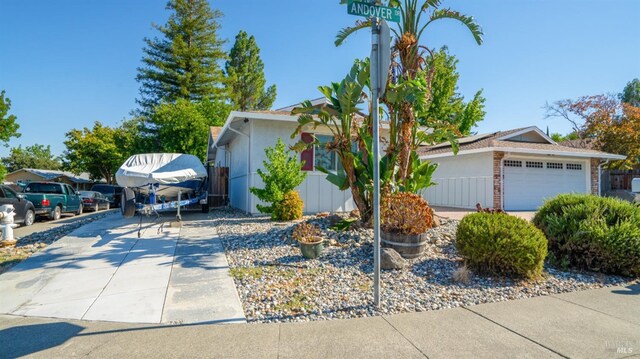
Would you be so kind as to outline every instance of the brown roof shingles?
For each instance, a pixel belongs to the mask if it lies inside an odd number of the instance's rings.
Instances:
[[[215,141],[221,132],[223,127],[221,126],[210,126],[210,135],[213,141]]]

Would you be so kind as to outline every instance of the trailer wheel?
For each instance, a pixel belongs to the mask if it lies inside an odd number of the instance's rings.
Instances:
[[[123,188],[122,192],[121,203],[121,211],[122,215],[126,218],[132,218],[135,214],[135,194],[132,189],[128,188]]]
[[[202,204],[201,207],[201,212],[204,213],[209,213],[209,205],[207,204]]]

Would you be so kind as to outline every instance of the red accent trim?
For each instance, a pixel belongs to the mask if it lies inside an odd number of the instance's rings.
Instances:
[[[302,171],[313,171],[313,158],[314,156],[313,147],[311,147],[301,152],[300,159],[303,163]],[[301,133],[301,139],[303,142],[308,144],[313,142],[314,139],[312,134],[308,133]]]

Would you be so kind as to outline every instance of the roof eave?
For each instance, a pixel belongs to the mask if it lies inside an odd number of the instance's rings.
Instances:
[[[502,147],[486,147],[484,148],[459,151],[457,155],[461,155],[478,153],[491,152],[495,151],[526,154],[532,154],[571,157],[590,158],[597,158],[613,160],[622,160],[626,159],[626,156],[607,153],[594,153],[582,152],[560,151],[551,150],[533,149]],[[431,155],[420,155],[419,159],[430,159],[454,156],[453,152],[448,152],[444,153],[439,153]]]

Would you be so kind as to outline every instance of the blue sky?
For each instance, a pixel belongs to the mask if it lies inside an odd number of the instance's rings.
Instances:
[[[620,92],[628,81],[640,76],[640,1],[540,0],[518,1],[490,0],[445,1],[444,5],[475,17],[485,31],[485,43],[478,47],[464,27],[452,21],[435,23],[423,38],[429,47],[437,48],[446,44],[459,60],[460,92],[469,98],[479,89],[484,89],[487,115],[475,130],[480,133],[531,125],[561,133],[570,132],[570,125],[560,120],[544,119],[544,103],[591,94]],[[142,55],[143,38],[156,36],[151,23],[164,23],[168,16],[164,0],[59,0],[0,0],[0,86],[12,101],[11,112],[18,117],[22,138],[11,140],[10,145],[50,144],[57,155],[63,152],[64,133],[71,129],[89,126],[96,120],[116,126],[134,109],[139,86],[134,77]],[[220,35],[229,41],[225,48],[230,48],[238,31],[242,29],[255,36],[260,47],[268,84],[277,84],[278,96],[273,108],[319,97],[317,86],[341,79],[351,66],[353,59],[368,56],[371,36],[366,31],[351,38],[338,49],[332,44],[337,31],[355,20],[337,0],[292,1],[221,0],[209,2],[224,13]],[[0,147],[0,156],[8,155],[9,149]]]

